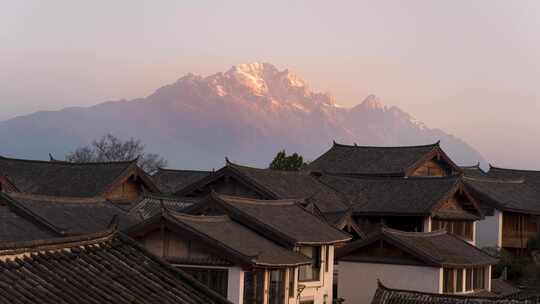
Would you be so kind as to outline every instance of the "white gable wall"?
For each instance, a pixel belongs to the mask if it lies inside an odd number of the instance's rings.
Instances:
[[[424,292],[439,293],[441,289],[440,282],[440,268],[420,266],[415,266],[353,262],[339,261],[339,274],[338,297],[343,298],[345,303],[364,304],[370,304],[377,288],[377,279],[381,280],[384,285],[390,288],[421,291]]]
[[[476,246],[480,248],[489,247],[494,247],[501,248],[502,242],[502,221],[503,219],[502,214],[499,210],[495,210],[493,216],[485,216],[485,218],[477,223],[476,236]]]
[[[237,267],[229,267],[228,270],[228,280],[227,299],[233,303],[243,303],[244,288],[244,272],[241,268]]]

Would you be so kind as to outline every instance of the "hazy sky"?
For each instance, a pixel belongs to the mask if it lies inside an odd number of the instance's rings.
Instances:
[[[464,139],[479,149],[488,160],[498,165],[523,167],[540,153],[540,1],[404,1],[185,1],[146,1],[0,0],[0,120],[35,111],[79,105],[90,105],[107,100],[146,96],[160,86],[174,81],[187,72],[206,75],[227,69],[234,64],[257,61],[271,62],[280,68],[289,68],[308,81],[315,90],[333,92],[340,104],[350,106],[359,102],[368,94],[377,94],[387,105],[397,105],[431,127],[437,127]]]

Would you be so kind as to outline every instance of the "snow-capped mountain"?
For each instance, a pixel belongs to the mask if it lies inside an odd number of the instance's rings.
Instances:
[[[51,152],[59,159],[67,152],[80,145],[109,132],[121,137],[135,137],[141,139],[151,151],[160,153],[169,159],[171,167],[196,168],[216,168],[222,165],[225,155],[237,162],[266,166],[279,149],[301,153],[308,159],[313,159],[331,145],[333,140],[343,143],[356,143],[364,145],[402,145],[431,143],[440,139],[443,146],[457,161],[468,164],[484,160],[476,150],[464,142],[437,129],[431,129],[397,107],[387,107],[373,94],[351,109],[339,106],[333,96],[311,90],[306,82],[288,70],[279,70],[269,63],[238,64],[225,72],[205,77],[189,74],[174,83],[160,88],[148,97],[129,101],[112,101],[85,108],[67,108],[59,111],[39,112],[0,123],[0,154],[44,159]]]

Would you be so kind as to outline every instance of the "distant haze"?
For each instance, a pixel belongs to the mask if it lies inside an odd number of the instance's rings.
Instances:
[[[332,141],[349,144],[392,146],[401,145],[422,145],[440,140],[443,148],[459,164],[470,164],[485,160],[475,149],[463,141],[440,130],[430,128],[399,108],[385,106],[375,95],[370,95],[361,103],[351,108],[347,108],[337,105],[332,95],[310,90],[306,82],[288,69],[280,70],[270,63],[250,63],[235,66],[227,70],[205,77],[189,74],[175,82],[161,87],[148,97],[125,101],[106,102],[90,107],[73,107],[58,111],[38,112],[0,122],[0,154],[26,158],[44,158],[51,154],[60,159],[69,151],[109,132],[121,138],[135,136],[147,145],[148,151],[163,155],[173,168],[196,169],[218,168],[223,166],[225,157],[239,163],[266,167],[277,152],[283,149],[298,152],[309,160],[313,160],[332,145]]]
[[[307,80],[315,91],[331,91],[339,105],[352,106],[360,103],[368,95],[377,94],[385,105],[397,106],[429,126],[439,128],[470,143],[495,165],[540,169],[540,119],[540,1],[341,1],[337,2],[319,1],[155,1],[55,1],[4,1],[0,14],[0,120],[41,110],[56,110],[68,106],[88,106],[107,100],[130,99],[148,95],[163,84],[170,83],[189,72],[209,75],[243,62],[273,62],[279,69],[290,68]]]

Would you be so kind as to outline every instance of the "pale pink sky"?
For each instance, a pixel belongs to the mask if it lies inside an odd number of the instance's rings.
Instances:
[[[59,109],[66,106],[90,105],[106,100],[141,97],[189,72],[205,75],[224,70],[235,64],[256,61],[272,62],[280,68],[289,68],[308,81],[316,91],[332,91],[341,105],[352,106],[369,94],[377,94],[387,105],[397,105],[431,127],[437,127],[469,141],[496,165],[526,167],[540,152],[540,17],[540,1],[380,1],[178,1],[67,1],[20,0],[3,3],[0,14],[0,120],[39,110]]]

